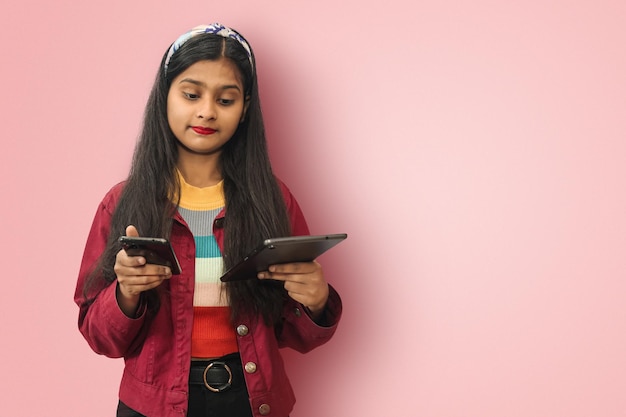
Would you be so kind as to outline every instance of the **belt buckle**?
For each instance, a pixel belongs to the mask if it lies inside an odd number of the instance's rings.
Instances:
[[[231,370],[229,366],[224,362],[220,361],[216,361],[208,364],[203,373],[203,381],[206,388],[213,392],[218,393],[223,391],[230,387],[232,382],[233,375]],[[220,366],[227,371],[229,377],[228,382],[217,387],[211,386],[207,381],[207,374],[209,370],[215,366]]]

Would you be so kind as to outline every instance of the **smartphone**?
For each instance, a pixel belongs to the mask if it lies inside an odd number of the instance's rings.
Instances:
[[[270,265],[286,263],[303,262],[309,262],[314,260],[319,256],[348,237],[346,233],[340,234],[286,237],[266,239],[262,244],[253,251],[240,262],[224,273],[220,279],[224,282],[228,281],[252,279],[257,277],[257,272],[266,271]]]
[[[180,265],[171,245],[167,239],[162,238],[140,237],[122,236],[118,239],[123,248],[129,256],[142,256],[146,258],[147,263],[152,264],[168,266],[174,275],[180,274],[181,270]]]

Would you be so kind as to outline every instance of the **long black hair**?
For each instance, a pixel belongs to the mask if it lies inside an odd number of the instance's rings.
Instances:
[[[223,257],[226,269],[233,266],[264,239],[274,236],[286,236],[290,234],[290,226],[284,198],[270,165],[258,91],[256,69],[242,45],[236,40],[212,34],[202,34],[189,39],[171,57],[166,71],[164,65],[166,55],[164,55],[146,106],[142,130],[134,152],[131,169],[112,219],[108,245],[86,287],[106,285],[117,279],[113,269],[116,255],[120,248],[117,238],[124,234],[127,225],[136,225],[140,236],[170,236],[173,218],[179,201],[172,201],[174,196],[180,196],[180,186],[176,172],[178,153],[177,140],[170,128],[167,119],[167,97],[172,80],[194,63],[203,60],[230,59],[238,69],[249,104],[245,117],[232,138],[224,145],[220,154],[220,163],[224,184],[226,215],[224,219],[224,250]],[[275,282],[256,280],[227,282],[226,289],[232,312],[233,323],[242,313],[261,315],[268,325],[278,323],[286,295],[283,286]],[[144,293],[150,311],[154,313],[160,307],[160,298],[165,292],[161,287]]]

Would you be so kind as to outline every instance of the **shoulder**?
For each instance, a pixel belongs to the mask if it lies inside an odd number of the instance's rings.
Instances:
[[[293,195],[288,187],[279,178],[275,178],[283,195],[287,211],[290,221],[293,235],[309,235],[309,229],[301,209],[296,199]]]
[[[106,193],[101,202],[101,206],[106,210],[112,213],[114,210],[119,200],[124,188],[126,181],[123,181],[116,184]]]
[[[295,199],[289,188],[287,186],[280,178],[276,177],[275,178],[277,183],[282,193],[285,200],[291,199],[295,200]]]
[[[288,212],[290,212],[295,209],[300,210],[298,203],[291,191],[283,181],[276,177],[276,181],[280,189],[286,204]]]

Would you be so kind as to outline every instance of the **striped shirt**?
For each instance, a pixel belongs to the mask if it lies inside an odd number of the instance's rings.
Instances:
[[[193,304],[194,314],[192,337],[192,357],[201,358],[214,358],[238,351],[235,331],[229,321],[230,313],[224,285],[219,279],[223,272],[223,262],[222,255],[213,234],[213,223],[216,217],[224,207],[223,181],[214,186],[200,188],[187,184],[179,172],[181,188],[181,197],[178,210],[190,229],[194,237],[196,248],[195,271],[195,284]]]

